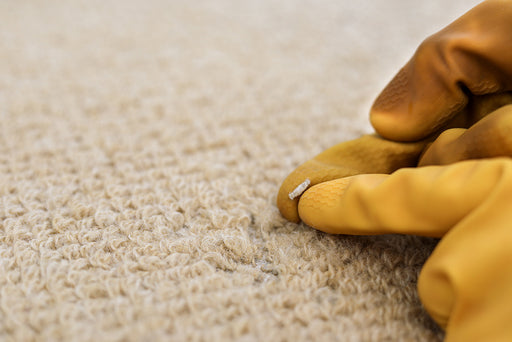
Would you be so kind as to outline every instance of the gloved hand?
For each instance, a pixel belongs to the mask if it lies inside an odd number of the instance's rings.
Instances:
[[[293,221],[301,219],[308,225],[329,233],[358,235],[396,233],[441,237],[440,242],[422,269],[418,282],[419,295],[427,311],[446,331],[446,341],[512,341],[512,154],[512,104],[512,62],[512,0],[488,0],[473,9],[443,30],[424,41],[413,57],[382,92],[371,109],[370,120],[380,136],[369,136],[337,145],[302,165],[285,180],[278,195],[278,206],[284,216]],[[307,178],[312,186],[301,197],[294,189]],[[298,198],[286,197],[291,193]]]

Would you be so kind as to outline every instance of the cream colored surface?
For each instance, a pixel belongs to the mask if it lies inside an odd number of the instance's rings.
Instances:
[[[328,147],[370,131],[367,113],[374,98],[423,39],[467,11],[477,1],[303,1],[48,1],[7,1],[0,3],[0,340],[144,341],[243,340],[439,341],[443,338],[420,305],[416,290],[417,273],[435,244],[434,240],[403,236],[359,237],[330,236],[284,220],[274,204],[279,184],[293,168]]]

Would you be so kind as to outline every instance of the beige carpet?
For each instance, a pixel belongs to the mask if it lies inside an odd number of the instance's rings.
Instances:
[[[349,0],[300,0],[52,1],[4,0],[0,4],[0,340],[125,341],[441,341],[443,336],[421,308],[415,289],[418,272],[434,246],[435,240],[399,236],[367,237],[330,236],[283,220],[274,203],[280,182],[293,168],[331,145],[371,131],[366,115],[373,99],[426,36],[441,28],[478,2],[471,0]]]

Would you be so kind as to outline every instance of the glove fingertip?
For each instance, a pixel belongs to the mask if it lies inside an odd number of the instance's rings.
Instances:
[[[289,198],[289,187],[284,182],[279,190],[276,203],[279,210],[282,216],[289,221],[299,224],[300,220],[297,208],[298,204],[298,198],[294,198],[293,200]]]
[[[298,206],[298,211],[300,219],[306,224],[312,227],[328,233],[339,233],[343,231],[343,219],[339,216],[341,212],[339,209],[341,204],[341,198],[346,187],[350,181],[350,178],[341,178],[336,180],[325,182],[314,186],[305,192],[300,198]]]

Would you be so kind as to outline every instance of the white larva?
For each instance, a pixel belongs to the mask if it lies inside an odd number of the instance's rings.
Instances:
[[[311,182],[308,178],[304,182],[299,185],[291,192],[290,192],[288,196],[289,196],[290,200],[293,200],[298,197],[310,186]]]

